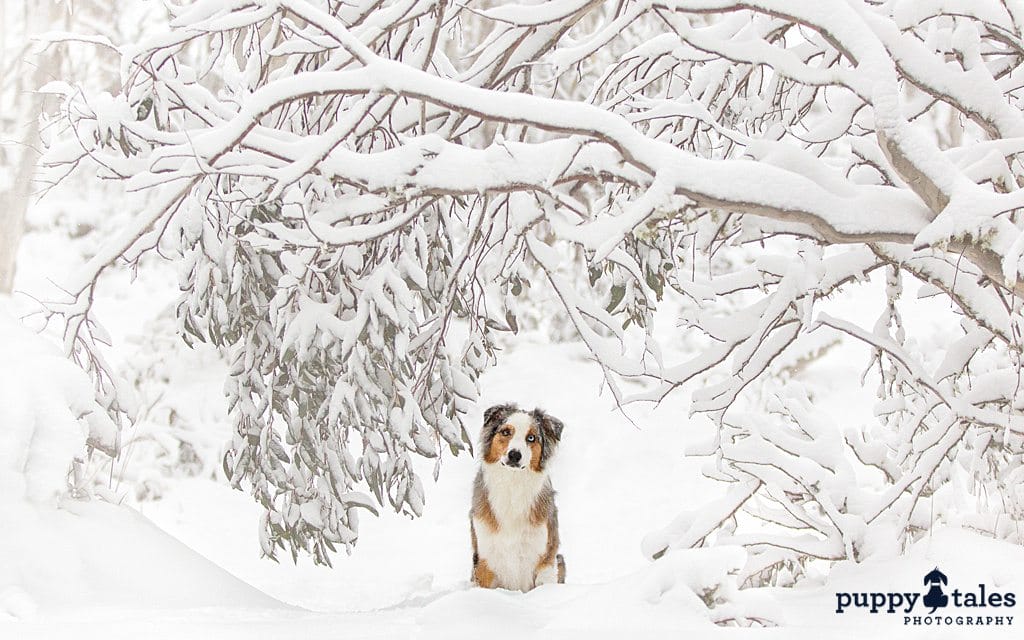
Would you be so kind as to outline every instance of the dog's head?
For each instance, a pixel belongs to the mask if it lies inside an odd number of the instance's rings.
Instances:
[[[564,426],[562,422],[539,409],[528,412],[520,409],[514,404],[495,405],[485,411],[483,427],[481,433],[481,448],[485,464],[500,464],[508,467],[542,472],[552,456],[559,442]]]

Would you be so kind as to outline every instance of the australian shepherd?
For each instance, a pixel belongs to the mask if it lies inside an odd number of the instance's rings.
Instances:
[[[557,446],[564,426],[562,422],[538,409],[527,412],[512,404],[493,406],[485,411],[480,443],[482,463],[475,479],[470,519],[473,559],[472,582],[486,588],[501,588],[526,592],[541,584],[565,581],[565,563],[559,551],[558,521],[553,488],[545,468]]]

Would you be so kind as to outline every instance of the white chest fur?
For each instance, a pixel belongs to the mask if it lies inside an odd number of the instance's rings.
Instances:
[[[498,464],[489,464],[484,467],[483,478],[491,508],[500,527],[495,532],[488,524],[475,517],[474,522],[479,556],[495,574],[498,586],[509,589],[526,591],[534,587],[534,572],[547,547],[547,523],[536,525],[530,521],[530,513],[537,496],[547,481],[546,475],[522,469],[511,469]]]

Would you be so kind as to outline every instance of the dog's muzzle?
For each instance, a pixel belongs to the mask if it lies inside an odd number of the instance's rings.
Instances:
[[[509,450],[506,456],[508,466],[519,467],[522,459],[522,454],[519,450],[513,449]]]

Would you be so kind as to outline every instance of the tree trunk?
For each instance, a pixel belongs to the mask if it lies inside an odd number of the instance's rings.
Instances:
[[[14,146],[0,157],[0,174],[5,173],[9,176],[7,181],[0,181],[0,295],[13,291],[18,250],[25,226],[25,218],[32,195],[36,165],[40,156],[39,118],[44,105],[44,96],[37,91],[48,81],[59,77],[59,53],[52,46],[34,56],[31,51],[31,37],[54,28],[59,17],[60,7],[51,3],[44,7],[29,7],[26,2],[22,7],[12,8],[8,3],[0,14],[5,32],[4,37],[21,40],[13,46],[0,48],[0,55],[14,57],[0,61],[0,68],[7,72],[5,81],[15,85],[3,88],[11,93],[8,105],[13,122],[10,131],[15,132],[15,139],[8,142]]]
[[[31,185],[39,155],[36,146],[38,142],[38,105],[33,103],[33,109],[28,112],[36,115],[25,127],[25,133],[19,141],[22,148],[18,155],[18,160],[14,167],[12,183],[0,193],[0,293],[12,293],[17,263],[17,254],[24,228],[25,218],[32,190]]]

